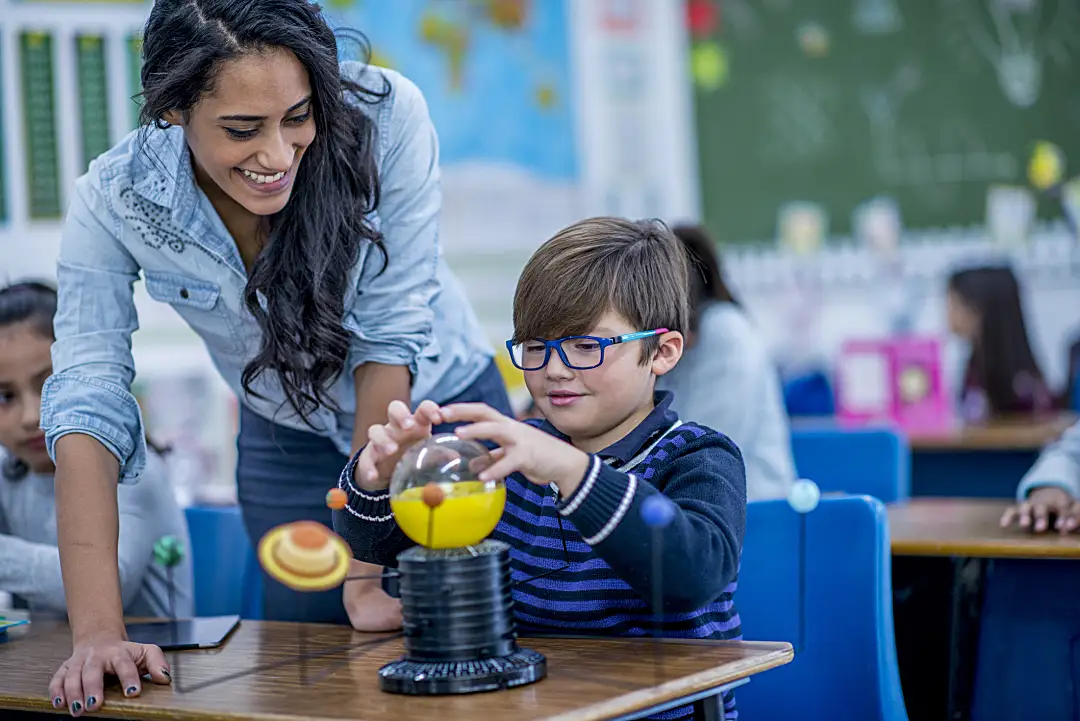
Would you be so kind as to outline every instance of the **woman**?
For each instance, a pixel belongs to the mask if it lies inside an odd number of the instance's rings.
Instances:
[[[971,268],[955,272],[949,277],[946,297],[949,330],[971,347],[960,391],[961,415],[966,422],[979,423],[996,416],[1044,411],[1053,407],[1054,401],[1030,346],[1017,279],[1008,266]]]
[[[674,392],[673,406],[681,417],[693,419],[730,437],[741,450],[745,462],[748,500],[786,497],[796,475],[791,452],[789,422],[783,404],[778,374],[761,337],[725,284],[715,246],[703,228],[678,225],[674,230],[692,259],[690,279],[691,318],[686,351],[676,367],[658,380],[658,387]]]
[[[49,457],[39,425],[42,385],[51,373],[50,347],[53,341],[53,318],[56,307],[56,291],[47,285],[26,282],[0,289],[0,590],[15,594],[36,611],[65,612],[66,607],[57,542],[54,500],[54,464]],[[177,537],[186,547],[187,533],[184,516],[173,495],[164,462],[156,452],[147,456],[147,471],[138,483],[118,487],[120,589],[127,616],[191,616],[193,607],[191,559],[185,557],[172,573],[175,610],[171,610],[167,572],[154,564],[150,550],[165,535]]]
[[[73,655],[52,683],[69,704],[93,694],[101,702],[101,672],[113,672],[138,689],[140,671],[166,683],[164,659],[157,648],[125,643],[114,555],[116,532],[115,484],[136,478],[146,462],[139,410],[128,389],[134,372],[129,340],[137,322],[131,287],[142,272],[150,297],[171,304],[202,338],[218,369],[241,400],[238,470],[239,501],[253,544],[279,523],[304,519],[333,523],[324,495],[371,425],[384,422],[390,400],[481,401],[510,411],[505,389],[473,313],[441,258],[438,242],[439,181],[437,140],[422,96],[414,85],[396,73],[352,63],[339,66],[336,39],[316,6],[304,0],[160,0],[153,5],[144,32],[142,128],[96,161],[76,185],[57,261],[60,293],[53,375],[44,391],[42,424],[57,470],[59,536],[74,643]],[[265,611],[270,619],[347,622],[340,591],[297,595],[267,577]],[[397,610],[377,581],[370,581],[367,620],[377,627],[380,605]]]

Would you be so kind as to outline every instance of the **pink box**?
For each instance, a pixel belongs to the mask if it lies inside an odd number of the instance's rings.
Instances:
[[[944,430],[953,426],[953,407],[945,387],[942,370],[942,343],[935,337],[904,336],[888,339],[851,340],[844,343],[837,358],[835,383],[837,416],[840,422],[851,426],[877,422],[888,422],[908,431]]]

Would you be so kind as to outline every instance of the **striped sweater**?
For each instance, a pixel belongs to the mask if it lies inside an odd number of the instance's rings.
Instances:
[[[507,502],[503,517],[491,537],[511,546],[511,572],[516,582],[556,569],[563,569],[533,581],[514,586],[514,616],[520,633],[558,633],[639,636],[652,633],[652,597],[659,591],[663,606],[662,635],[670,637],[728,639],[741,638],[740,620],[733,602],[745,523],[745,473],[739,449],[725,436],[694,423],[680,423],[670,408],[670,394],[659,394],[654,411],[628,436],[592,457],[586,475],[573,495],[562,499],[555,485],[535,485],[517,473],[506,480]],[[413,544],[393,522],[387,494],[372,495],[353,487],[354,458],[342,473],[340,484],[350,497],[348,507],[334,514],[334,529],[346,539],[358,559],[395,568],[397,554]],[[676,504],[675,520],[659,532],[663,563],[661,578],[652,577],[654,533],[640,517],[644,499],[661,492]],[[689,718],[693,709],[684,707],[655,716],[664,719]],[[733,695],[724,697],[726,719],[737,718]],[[529,421],[556,436],[562,435],[546,422]]]

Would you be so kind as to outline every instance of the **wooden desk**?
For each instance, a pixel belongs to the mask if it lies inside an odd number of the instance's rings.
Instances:
[[[377,668],[403,654],[400,640],[331,655],[307,663],[308,685],[300,685],[298,664],[292,663],[184,693],[173,687],[144,683],[142,697],[125,700],[115,686],[108,689],[106,707],[90,717],[205,720],[212,719],[364,719],[368,721],[392,721],[417,719],[507,721],[535,719],[581,720],[628,718],[674,701],[687,703],[721,687],[793,660],[792,645],[784,643],[665,641],[658,679],[651,642],[646,639],[524,639],[521,644],[547,655],[548,678],[532,685],[507,691],[460,696],[416,697],[394,695],[378,690]],[[34,623],[0,647],[0,709],[51,711],[47,688],[55,669],[70,653],[69,627],[55,622]],[[220,650],[180,653],[179,671],[173,661],[174,679],[187,689],[212,679],[225,679],[241,671],[289,660],[297,653],[297,625],[244,621]],[[310,649],[339,647],[386,637],[374,634],[358,634],[345,627],[309,625],[306,642]]]
[[[1080,559],[1080,534],[1063,535],[1058,533],[1035,534],[1015,528],[1001,529],[999,521],[1004,511],[1010,505],[1009,501],[993,499],[917,498],[889,505],[888,511],[892,551],[894,555],[913,556],[950,556],[980,558],[1011,558]]]
[[[912,451],[1039,451],[1048,444],[1058,439],[1064,431],[1077,420],[1074,414],[1060,414],[1045,419],[1023,418],[1013,418],[994,421],[984,425],[961,426],[949,431],[933,433],[929,432],[913,432],[908,435]]]

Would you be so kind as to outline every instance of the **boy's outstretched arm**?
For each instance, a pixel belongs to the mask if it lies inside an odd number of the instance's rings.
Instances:
[[[584,539],[642,599],[652,603],[652,553],[654,532],[661,536],[663,567],[660,583],[665,612],[690,612],[713,602],[737,576],[745,528],[746,509],[745,470],[740,451],[729,438],[710,432],[669,451],[676,457],[657,466],[657,474],[648,479],[613,469],[592,455],[585,477],[572,494],[561,502],[559,512],[571,520]],[[643,521],[641,510],[646,499],[662,491],[675,505],[675,516],[666,527],[656,532]]]

